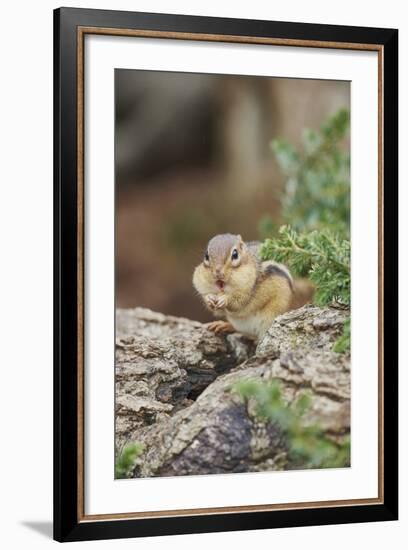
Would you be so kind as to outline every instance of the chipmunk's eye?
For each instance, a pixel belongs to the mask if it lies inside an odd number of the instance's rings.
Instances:
[[[231,258],[233,261],[238,259],[239,256],[238,253],[237,249],[235,249],[232,251]]]
[[[208,251],[206,251],[204,257],[205,262],[209,262],[209,256]]]

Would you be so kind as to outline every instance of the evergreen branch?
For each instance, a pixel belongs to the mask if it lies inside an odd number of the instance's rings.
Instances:
[[[345,109],[341,109],[324,123],[318,131],[306,129],[303,134],[303,147],[301,151],[282,139],[276,139],[272,141],[271,146],[282,172],[286,178],[284,191],[281,198],[283,221],[288,222],[298,231],[327,228],[348,237],[349,232],[350,190],[350,160],[348,152],[342,150],[341,143],[349,129],[349,112]],[[262,227],[268,229],[268,225],[264,219]],[[264,236],[271,236],[270,232]]]
[[[263,260],[272,260],[285,263],[295,276],[308,276],[316,287],[315,303],[322,306],[337,303],[348,306],[350,305],[350,244],[348,240],[339,238],[328,230],[299,233],[288,226],[282,226],[279,231],[279,235],[274,239],[266,239],[261,248],[261,256]]]

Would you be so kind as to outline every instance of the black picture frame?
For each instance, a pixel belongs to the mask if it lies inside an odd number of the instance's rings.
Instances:
[[[390,29],[265,21],[67,8],[61,8],[54,11],[54,398],[54,538],[59,541],[67,541],[272,528],[281,527],[395,520],[398,516],[398,424],[397,413],[398,377],[397,365],[398,333],[397,257],[398,241],[397,177],[398,155],[398,30]],[[82,381],[77,369],[82,331],[77,313],[83,290],[78,285],[78,265],[82,265],[79,226],[81,222],[78,210],[81,192],[78,186],[78,163],[83,161],[78,157],[78,142],[81,130],[78,125],[78,29],[82,27],[95,27],[122,30],[127,29],[208,35],[227,36],[305,41],[313,45],[317,43],[372,44],[381,48],[383,58],[382,95],[382,140],[383,206],[382,246],[383,250],[381,275],[383,296],[383,355],[388,360],[383,372],[382,424],[383,428],[383,492],[381,502],[365,504],[309,507],[268,511],[217,513],[125,519],[81,520],[79,490],[83,479],[79,477],[78,427],[82,421],[77,408],[79,391]]]

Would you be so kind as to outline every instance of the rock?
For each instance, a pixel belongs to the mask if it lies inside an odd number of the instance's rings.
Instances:
[[[312,305],[307,305],[289,312],[276,318],[274,322],[263,339],[259,344],[257,348],[257,355],[259,358],[264,357],[277,357],[283,352],[303,347],[309,349],[331,350],[334,342],[339,337],[342,332],[344,322],[349,315],[349,311],[332,308],[322,308]]]
[[[216,336],[201,323],[153,312],[147,309],[138,308],[126,310],[118,309],[116,318],[117,324],[116,355],[116,433],[118,446],[131,437],[135,429],[151,424],[184,406],[189,405],[219,375],[229,371],[252,355],[255,349],[254,342],[240,335]]]
[[[293,401],[300,392],[307,388],[312,396],[312,408],[306,412],[304,419],[305,425],[319,423],[320,427],[335,439],[349,432],[350,420],[350,402],[349,371],[344,368],[345,358],[333,352],[314,351],[306,360],[302,353],[291,357],[302,369],[295,373],[288,365],[287,356],[283,361],[279,359],[270,360],[259,366],[256,359],[248,362],[247,366],[220,377],[209,386],[190,407],[180,411],[151,428],[140,431],[137,435],[137,440],[145,444],[146,451],[136,470],[136,475],[144,477],[255,471],[266,469],[281,469],[283,464],[287,469],[291,466],[287,453],[287,442],[279,427],[271,423],[262,423],[237,394],[231,391],[235,384],[246,378],[264,382],[276,379],[281,380],[283,396],[289,401]]]
[[[274,470],[306,467],[292,459],[286,434],[277,423],[261,420],[255,413],[254,403],[243,399],[234,389],[237,383],[247,379],[263,382],[279,379],[283,398],[290,403],[306,390],[311,395],[311,405],[302,418],[304,425],[318,425],[327,438],[340,444],[350,432],[350,377],[349,356],[333,352],[332,347],[341,331],[348,312],[313,306],[306,306],[278,317],[256,349],[253,343],[240,335],[216,336],[200,323],[154,313],[145,309],[118,310],[116,422],[118,448],[127,442],[138,441],[144,443],[144,451],[138,459],[132,475],[139,477],[186,475]]]

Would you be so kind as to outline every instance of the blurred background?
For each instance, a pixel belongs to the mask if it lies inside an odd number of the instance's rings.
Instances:
[[[350,108],[350,82],[142,71],[116,69],[115,76],[116,245],[116,307],[147,307],[160,312],[206,321],[211,319],[193,290],[191,279],[194,267],[201,262],[208,240],[217,233],[240,233],[246,241],[263,238],[282,222],[283,193],[290,191],[292,167],[298,162],[296,150],[303,147],[313,147],[319,136],[311,131],[305,136],[305,128],[317,129],[334,113]],[[337,164],[337,149],[331,158],[331,171],[336,163],[336,178],[341,171]],[[345,211],[349,212],[349,189],[345,196],[343,184],[341,191],[346,198]],[[281,146],[277,138],[285,140],[291,147]],[[348,151],[349,145],[346,137],[341,147]]]

